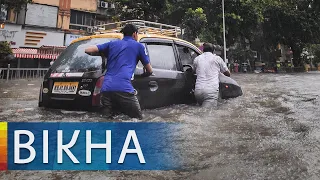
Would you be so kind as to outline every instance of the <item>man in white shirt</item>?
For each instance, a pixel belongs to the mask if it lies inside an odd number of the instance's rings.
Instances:
[[[221,57],[217,56],[218,55],[213,54],[214,48],[211,43],[204,43],[203,48],[204,53],[195,58],[194,62],[194,66],[197,76],[195,88],[195,96],[199,104],[204,107],[216,107],[218,103],[219,93],[219,74],[222,73],[225,75],[230,77],[230,72],[226,64]]]

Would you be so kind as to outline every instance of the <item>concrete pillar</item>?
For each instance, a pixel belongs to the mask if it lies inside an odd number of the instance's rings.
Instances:
[[[70,14],[71,0],[59,0],[59,4],[58,21],[58,28],[60,28],[64,30],[65,30],[69,29],[70,19]]]

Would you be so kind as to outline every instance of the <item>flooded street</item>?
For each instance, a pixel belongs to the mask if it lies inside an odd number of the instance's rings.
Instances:
[[[38,171],[20,171],[0,172],[0,179],[87,179],[211,179],[320,179],[320,113],[319,109],[320,101],[320,73],[292,74],[237,74],[232,76],[242,87],[244,93],[242,97],[221,102],[217,110],[206,110],[190,105],[178,105],[152,110],[143,110],[145,117],[142,122],[176,122],[184,124],[175,133],[181,138],[174,140],[182,158],[183,170],[179,171]],[[52,121],[74,122],[103,121],[140,121],[135,119],[131,119],[121,115],[112,120],[104,120],[99,114],[92,112],[60,110],[46,110],[38,107],[39,81],[20,80],[6,83],[5,81],[0,82],[0,121],[16,122],[21,121],[35,122]]]

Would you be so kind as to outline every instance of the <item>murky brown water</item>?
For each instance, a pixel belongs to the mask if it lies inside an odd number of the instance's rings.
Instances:
[[[205,110],[192,106],[180,105],[153,110],[144,111],[145,117],[143,121],[152,122],[179,122],[184,124],[182,129],[177,131],[181,138],[175,140],[183,158],[184,171],[71,171],[64,172],[60,171],[47,171],[22,171],[0,172],[0,179],[320,179],[320,113],[319,109],[320,83],[320,73],[306,73],[302,74],[276,75],[272,74],[241,74],[232,76],[243,88],[244,96],[234,99],[221,102],[217,110]],[[46,110],[37,108],[37,103],[39,83],[34,81],[20,81],[7,84],[0,82],[0,119],[11,121],[106,121],[94,113],[57,110]],[[121,116],[117,116],[116,121],[137,121]]]

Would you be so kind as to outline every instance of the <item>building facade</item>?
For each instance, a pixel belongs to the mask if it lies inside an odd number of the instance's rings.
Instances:
[[[19,54],[18,52],[28,53],[28,49],[34,54],[36,49],[39,55],[35,57],[50,57],[54,59],[46,59],[48,60],[54,60],[61,51],[54,52],[55,49],[60,49],[69,45],[71,41],[85,35],[91,34],[93,26],[111,22],[111,18],[115,8],[114,4],[106,1],[94,0],[33,0],[33,4],[27,4],[20,12],[16,13],[11,10],[6,10],[4,6],[1,9],[2,15],[6,20],[4,29],[0,29],[0,41],[8,41],[15,52],[15,57],[29,57]],[[39,53],[51,53],[53,56],[44,56]],[[48,47],[52,47],[52,49],[48,49]]]

